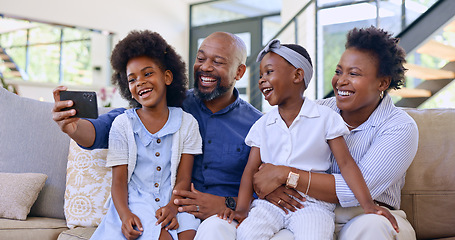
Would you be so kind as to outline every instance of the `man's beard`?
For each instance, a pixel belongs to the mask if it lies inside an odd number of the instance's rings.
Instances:
[[[199,79],[203,72],[201,71],[197,71],[194,75],[194,92],[195,96],[204,101],[210,101],[220,96],[230,90],[230,86],[226,87],[220,86],[221,80],[220,76],[216,76],[209,74],[204,73],[204,76],[209,76],[216,79],[217,84],[214,90],[208,93],[201,92],[199,88]]]

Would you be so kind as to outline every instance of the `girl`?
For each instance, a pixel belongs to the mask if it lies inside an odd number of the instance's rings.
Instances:
[[[183,112],[180,107],[186,93],[187,79],[185,75],[185,65],[181,58],[167,42],[157,33],[149,31],[132,31],[128,36],[119,42],[114,49],[111,58],[111,62],[114,72],[112,82],[118,86],[123,97],[128,100],[133,108],[126,111],[114,120],[109,137],[109,147],[107,166],[112,167],[112,197],[109,201],[109,210],[102,222],[90,239],[135,239],[141,236],[146,239],[192,239],[200,222],[193,215],[186,213],[178,213],[177,206],[173,203],[176,196],[172,195],[172,189],[190,190],[190,185],[194,154],[201,154],[202,143],[197,122],[190,114]]]
[[[291,44],[282,46],[278,40],[273,40],[260,53],[257,61],[261,61],[259,87],[269,104],[278,106],[258,120],[252,127],[245,140],[246,144],[252,147],[247,165],[242,177],[237,207],[235,211],[228,209],[219,215],[230,220],[234,219],[241,223],[238,227],[237,234],[237,239],[269,239],[277,232],[284,227],[292,231],[295,239],[332,239],[334,231],[334,214],[335,204],[317,200],[307,195],[311,185],[311,172],[326,172],[330,166],[330,157],[332,152],[340,167],[343,175],[366,213],[375,213],[387,217],[397,229],[394,217],[385,209],[376,205],[373,201],[360,171],[350,154],[343,137],[350,132],[341,117],[328,107],[320,106],[302,96],[312,76],[311,58],[302,46]],[[283,165],[291,167],[286,182],[286,187],[296,189],[300,176],[296,169],[303,169],[309,171],[309,177],[305,192],[301,193],[308,201],[300,203],[305,207],[288,214],[283,200],[277,200],[278,207],[266,200],[254,200],[250,209],[253,190],[253,176],[258,170],[262,162]]]

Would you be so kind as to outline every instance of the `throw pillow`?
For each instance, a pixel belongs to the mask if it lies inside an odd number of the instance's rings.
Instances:
[[[19,220],[26,220],[28,214],[32,206],[36,200],[45,183],[47,176],[46,174],[38,173],[0,173],[0,217]]]
[[[111,182],[112,177],[110,168],[105,167],[106,163],[107,149],[85,150],[81,148],[71,139],[68,158],[64,210],[68,228],[79,227],[95,227],[99,225],[103,217],[108,210],[103,207],[110,194]]]

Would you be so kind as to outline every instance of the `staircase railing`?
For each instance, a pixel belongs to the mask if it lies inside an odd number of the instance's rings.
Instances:
[[[0,65],[3,64],[9,70],[11,75],[14,77],[23,78],[21,79],[28,80],[28,75],[17,65],[13,59],[5,50],[5,49],[0,46]],[[0,73],[3,77],[3,73],[0,72]]]
[[[407,53],[411,52],[429,37],[440,29],[443,25],[449,21],[454,17],[455,9],[455,1],[451,0],[439,0],[433,4],[430,8],[411,23],[402,31],[396,36],[400,39],[400,46],[404,48]]]
[[[449,58],[449,63],[442,68],[435,66],[426,66],[421,59],[425,54],[430,56],[434,55],[436,60],[437,52],[442,52],[437,48],[443,48],[445,52],[445,56],[449,52],[454,52],[454,46],[449,46],[434,40],[436,36],[443,32],[442,28],[449,22],[455,21],[454,12],[455,14],[455,1],[451,0],[439,0],[430,7],[426,12],[421,15],[396,36],[400,38],[400,44],[410,56],[411,62],[407,64],[408,72],[408,80],[405,87],[393,94],[402,97],[396,103],[397,106],[408,107],[418,107],[434,96],[454,80],[455,75],[454,58]],[[440,59],[440,63],[447,62]]]

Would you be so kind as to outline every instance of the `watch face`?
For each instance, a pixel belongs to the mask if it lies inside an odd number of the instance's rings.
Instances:
[[[297,185],[298,178],[299,177],[295,175],[291,175],[290,182],[291,185]]]
[[[235,199],[234,199],[231,197],[226,197],[225,203],[227,207],[233,210],[235,210],[236,204]]]
[[[286,184],[287,187],[292,188],[296,188],[296,187],[298,183],[299,178],[299,174],[291,172],[290,172],[287,179]]]

